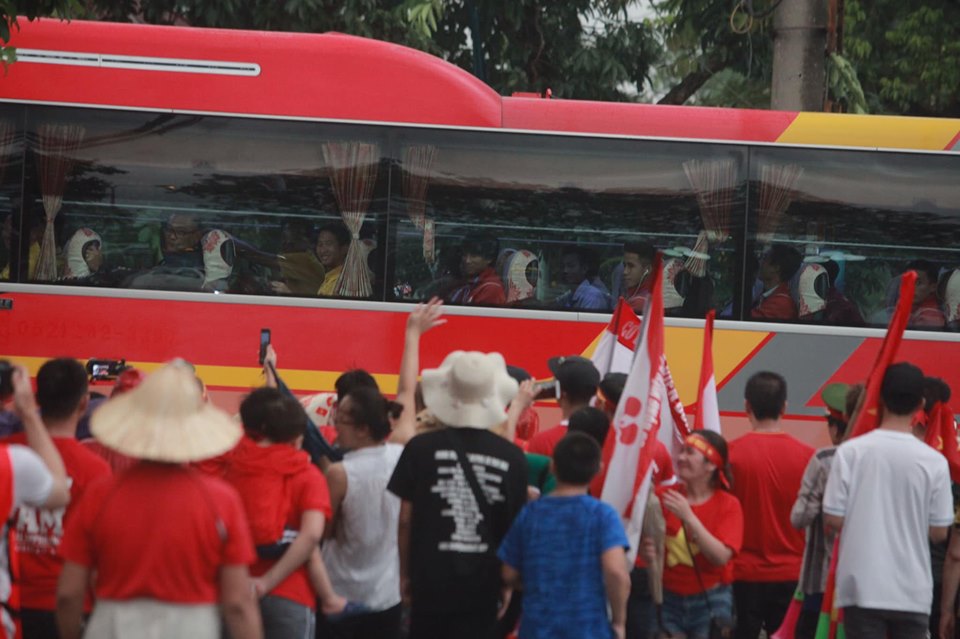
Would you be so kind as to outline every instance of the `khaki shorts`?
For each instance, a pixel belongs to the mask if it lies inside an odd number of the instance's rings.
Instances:
[[[194,639],[220,639],[220,619],[218,606],[211,604],[175,604],[149,599],[135,599],[124,601],[98,600],[84,633],[85,639],[165,639],[179,637]]]

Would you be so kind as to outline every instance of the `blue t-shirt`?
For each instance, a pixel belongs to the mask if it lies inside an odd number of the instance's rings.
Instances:
[[[516,518],[501,545],[498,555],[503,562],[520,572],[523,585],[523,611],[519,635],[521,639],[543,638],[548,639],[607,639],[613,635],[607,615],[606,595],[602,571],[601,556],[605,551],[618,546],[626,548],[628,544],[620,518],[612,507],[588,495],[572,496],[548,496],[527,504]]]

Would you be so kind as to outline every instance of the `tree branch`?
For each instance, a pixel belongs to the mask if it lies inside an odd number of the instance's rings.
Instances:
[[[714,75],[728,66],[719,56],[715,55],[707,59],[702,67],[688,74],[663,97],[656,103],[666,105],[679,105],[684,103]]]

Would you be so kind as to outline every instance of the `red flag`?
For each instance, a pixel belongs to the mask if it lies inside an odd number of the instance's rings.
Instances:
[[[916,277],[915,271],[909,271],[901,276],[900,290],[897,305],[891,319],[879,353],[866,383],[865,390],[861,397],[846,438],[852,438],[875,429],[879,424],[879,412],[880,390],[883,378],[889,365],[892,364],[899,347],[910,316],[913,302]]]
[[[602,377],[611,372],[628,373],[633,361],[633,355],[640,332],[641,321],[631,307],[621,296],[610,322],[601,335],[591,359]]]
[[[960,483],[960,443],[958,439],[957,427],[952,409],[944,402],[937,402],[932,409],[927,421],[927,427],[925,439],[926,443],[942,453],[948,462],[951,477],[954,482]]]
[[[626,528],[632,555],[638,545],[643,516],[650,489],[654,444],[663,423],[673,430],[673,404],[665,382],[666,364],[664,354],[663,306],[661,278],[662,263],[658,257],[654,266],[653,287],[645,310],[637,352],[627,378],[607,439],[608,470],[600,497],[615,508],[626,521]]]
[[[695,425],[697,429],[711,430],[721,434],[716,380],[713,366],[712,347],[715,310],[711,309],[707,315],[704,331],[704,336],[702,362],[695,416]]]

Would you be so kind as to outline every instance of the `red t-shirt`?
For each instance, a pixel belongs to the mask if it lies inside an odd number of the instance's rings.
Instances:
[[[97,571],[95,593],[98,598],[114,600],[145,598],[180,604],[213,604],[219,599],[218,573],[221,567],[228,565],[249,565],[256,556],[239,497],[227,483],[186,466],[141,462],[119,476],[98,479],[88,487],[71,518],[60,548],[64,559]],[[218,522],[227,533],[221,538]]]
[[[790,513],[797,496],[805,469],[814,449],[785,433],[761,433],[751,432],[731,442],[729,449],[729,459],[733,475],[733,491],[741,503],[745,519],[752,523],[745,531],[743,549],[735,564],[735,580],[765,582],[796,581],[799,576],[805,541],[803,531],[795,529],[790,523]]]
[[[106,462],[72,437],[54,437],[53,441],[63,460],[70,485],[70,502],[67,507],[49,511],[22,505],[14,515],[16,535],[20,561],[20,582],[21,604],[23,608],[52,611],[56,609],[56,594],[57,582],[64,563],[59,550],[65,527],[70,520],[79,501],[90,484],[97,479],[111,475],[111,469]],[[6,443],[27,445],[26,434],[19,433],[7,438]]]
[[[688,549],[685,531],[678,517],[664,507],[663,511],[666,523],[666,547],[663,580],[664,588],[681,595],[693,595],[720,584],[732,583],[734,561],[741,548],[744,534],[744,515],[737,497],[719,488],[705,503],[691,506],[694,513],[712,535],[733,551],[735,557],[722,566],[715,565],[700,553],[698,545],[690,541]],[[661,497],[668,489],[685,493],[682,485],[657,488],[657,494]],[[694,562],[700,574],[699,581],[694,566]]]
[[[908,327],[943,328],[946,323],[946,318],[937,299],[935,294],[930,294],[921,303],[916,306],[912,312],[908,322]]]
[[[799,316],[796,303],[791,294],[787,283],[781,283],[769,295],[762,299],[758,305],[751,310],[751,318],[756,319],[788,320],[795,319]]]
[[[238,490],[255,536],[258,530],[267,531],[299,530],[304,512],[312,510],[319,511],[328,519],[332,514],[327,484],[321,472],[310,463],[306,453],[288,444],[275,444],[260,446],[245,436],[234,450],[223,457],[223,477]],[[310,584],[306,565],[301,565],[269,593],[292,601],[315,609],[316,596]],[[265,574],[277,561],[258,558],[251,567],[251,574],[256,577]],[[279,508],[271,508],[263,501],[264,491],[276,491],[276,495],[267,495],[271,501],[285,500],[286,504]],[[275,543],[279,538],[256,539],[256,543]],[[266,521],[264,516],[280,518],[275,521]]]
[[[506,297],[502,281],[493,268],[489,267],[457,289],[448,297],[452,303],[471,304],[482,304],[501,305],[505,304]]]
[[[527,448],[527,452],[537,454],[544,455],[552,458],[553,451],[556,445],[567,433],[567,423],[565,419],[561,424],[538,433],[530,439]]]

